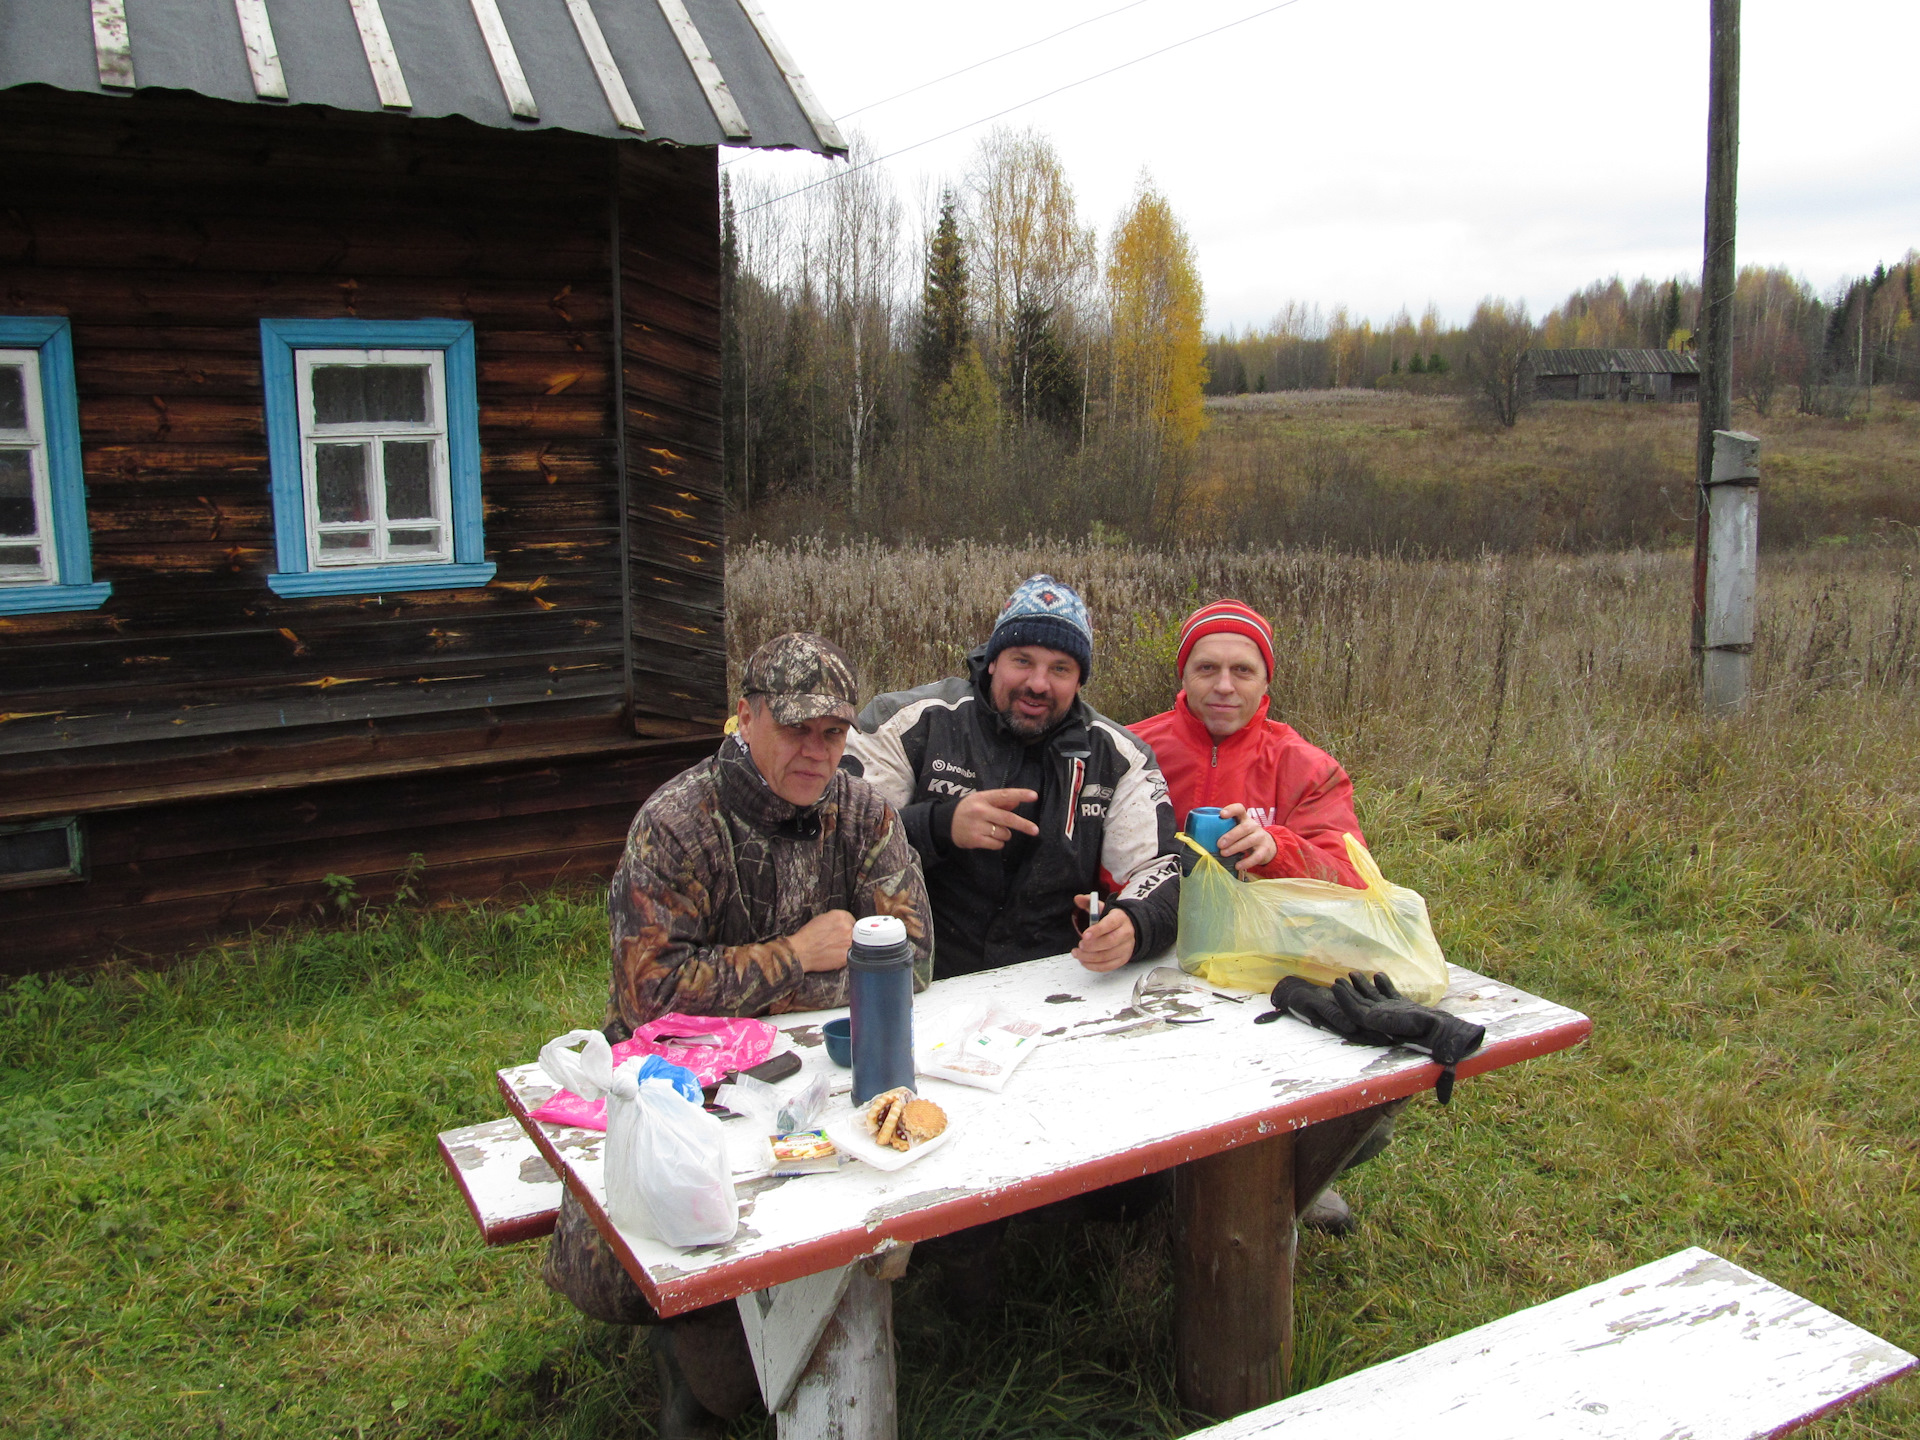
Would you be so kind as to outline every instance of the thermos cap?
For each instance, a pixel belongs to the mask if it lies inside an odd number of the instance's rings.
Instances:
[[[853,943],[862,947],[883,948],[905,944],[908,937],[903,921],[896,916],[873,916],[857,920],[853,927]]]

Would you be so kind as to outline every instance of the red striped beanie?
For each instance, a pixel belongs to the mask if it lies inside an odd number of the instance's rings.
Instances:
[[[1194,645],[1202,638],[1216,634],[1236,634],[1251,640],[1259,650],[1270,678],[1274,669],[1273,637],[1270,624],[1259,612],[1242,602],[1231,598],[1220,600],[1196,610],[1182,623],[1175,669],[1182,674]]]

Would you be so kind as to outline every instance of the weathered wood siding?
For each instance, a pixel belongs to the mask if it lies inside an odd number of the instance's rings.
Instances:
[[[722,484],[718,197],[713,162],[665,175],[656,151],[629,145],[619,148],[619,302],[624,321],[621,355],[625,458],[628,474],[627,541],[631,554],[633,703],[636,730],[643,734],[681,734],[724,724],[726,705]]]
[[[102,946],[155,948],[288,911],[334,871],[368,882],[425,853],[430,893],[482,893],[509,881],[606,868],[639,797],[710,742],[725,709],[718,445],[717,185],[715,155],[549,132],[502,133],[463,122],[221,104],[178,95],[99,99],[30,88],[0,93],[0,314],[65,314],[72,324],[95,577],[115,588],[97,612],[0,617],[0,821],[56,812],[88,814],[89,882],[0,893],[0,919],[20,943],[3,969],[104,956]],[[485,589],[295,599],[276,596],[258,320],[265,318],[471,319],[476,340],[487,555],[499,572]]]

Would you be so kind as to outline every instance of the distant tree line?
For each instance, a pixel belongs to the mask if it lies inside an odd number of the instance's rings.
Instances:
[[[1698,281],[1676,277],[1659,283],[1643,277],[1628,285],[1616,277],[1576,291],[1535,325],[1522,307],[1491,296],[1465,325],[1445,326],[1431,306],[1416,322],[1405,309],[1379,328],[1337,306],[1329,313],[1290,301],[1268,326],[1216,335],[1207,345],[1210,395],[1352,386],[1453,390],[1480,398],[1503,420],[1526,402],[1524,377],[1509,360],[1528,347],[1692,349],[1699,307]],[[1783,268],[1747,267],[1738,276],[1735,300],[1735,392],[1764,416],[1785,401],[1804,413],[1845,414],[1869,400],[1874,386],[1889,386],[1920,396],[1920,252],[1910,251],[1900,263],[1876,266],[1870,276],[1844,282],[1824,297]],[[1488,393],[1505,389],[1504,401]]]
[[[766,533],[819,529],[825,516],[866,533],[1000,536],[1106,528],[1141,537],[1163,529],[1182,499],[1203,417],[1203,298],[1192,244],[1167,201],[1145,177],[1103,241],[1079,217],[1072,187],[1050,142],[1038,133],[997,130],[980,143],[966,172],[943,185],[921,215],[912,215],[858,139],[850,160],[806,181],[723,188],[722,242],[723,382],[726,491],[735,513]]]

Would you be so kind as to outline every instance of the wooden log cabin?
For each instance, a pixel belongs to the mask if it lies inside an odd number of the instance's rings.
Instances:
[[[635,808],[655,784],[711,750],[726,713],[721,485],[718,156],[725,144],[843,152],[844,144],[751,0],[0,0],[0,930],[0,974],[173,951],[310,912],[337,875],[377,900],[405,873],[421,895],[475,897],[609,871]]]

